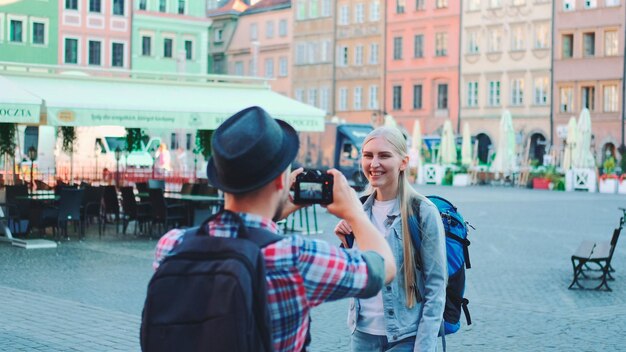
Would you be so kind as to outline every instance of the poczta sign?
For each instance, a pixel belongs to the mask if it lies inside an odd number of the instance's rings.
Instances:
[[[1,108],[0,106],[0,117],[32,117],[31,111],[27,109],[21,109]]]

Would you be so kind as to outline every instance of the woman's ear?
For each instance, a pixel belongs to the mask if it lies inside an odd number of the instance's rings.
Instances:
[[[400,171],[404,171],[406,168],[408,164],[409,160],[409,156],[406,156],[402,159],[400,167]]]

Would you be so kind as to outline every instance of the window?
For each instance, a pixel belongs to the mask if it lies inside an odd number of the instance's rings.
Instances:
[[[393,110],[401,110],[402,108],[402,87],[400,86],[393,86]]]
[[[363,64],[363,45],[357,45],[355,48],[355,65],[360,66],[364,65]]]
[[[355,111],[359,111],[362,110],[362,87],[355,87],[354,90],[353,104],[353,108]]]
[[[295,99],[301,102],[304,102],[304,90],[302,89],[296,89],[295,92]]]
[[[370,21],[374,22],[380,20],[380,2],[378,1],[372,1],[370,5],[370,10],[369,17]]]
[[[330,51],[331,46],[331,42],[330,40],[326,40],[322,42],[320,57],[321,62],[330,62],[331,60],[331,49]]]
[[[44,45],[46,44],[46,37],[45,24],[40,22],[33,22],[32,27],[32,42],[33,44]]]
[[[447,33],[436,33],[435,38],[435,44],[436,48],[435,52],[435,56],[439,57],[443,56],[447,56],[447,46],[448,38]]]
[[[348,5],[343,5],[340,7],[339,14],[339,25],[348,25],[349,23],[349,9]]]
[[[468,36],[468,53],[471,54],[476,54],[480,53],[478,40],[479,34],[480,33],[476,30],[472,31],[469,31]]]
[[[258,27],[257,23],[251,23],[250,26],[250,38],[252,41],[256,41],[258,38]]]
[[[112,43],[112,67],[123,67],[124,65],[124,45],[121,43]]]
[[[147,0],[139,0],[139,10],[146,10],[147,8]]]
[[[587,33],[583,33],[583,55],[586,57],[591,57],[595,55],[595,33],[591,32]]]
[[[448,108],[448,84],[438,84],[438,92],[437,105],[437,109],[442,110],[447,110]]]
[[[489,52],[500,52],[502,49],[502,29],[500,28],[492,28],[490,29],[489,30],[489,44],[488,48]]]
[[[581,101],[582,108],[586,108],[593,112],[594,109],[595,87],[591,86],[583,86],[581,89],[582,98]]]
[[[521,6],[525,5],[526,1],[527,0],[513,0],[513,6]]]
[[[563,0],[563,10],[566,11],[571,11],[575,10],[575,6],[576,0]]]
[[[296,19],[298,20],[302,20],[306,19],[306,0],[298,0],[297,4],[297,8]]]
[[[418,84],[413,86],[413,109],[422,109],[422,88],[423,88],[421,84]]]
[[[266,24],[266,29],[265,34],[266,38],[270,39],[274,37],[274,22],[272,21],[267,21]]]
[[[234,74],[239,76],[243,76],[244,74],[244,62],[242,61],[236,61],[234,64]]]
[[[511,50],[517,51],[526,49],[525,48],[525,41],[524,34],[525,36],[524,26],[522,25],[517,25],[512,27],[512,33]]]
[[[72,10],[78,10],[78,0],[65,0],[65,9]]]
[[[185,56],[186,60],[193,60],[193,42],[190,40],[185,40],[184,42],[185,52]]]
[[[394,37],[393,52],[393,59],[396,60],[401,60],[402,58],[402,37]]]
[[[468,10],[471,11],[476,11],[480,9],[481,7],[481,0],[469,0],[468,6]]]
[[[516,106],[518,106],[523,104],[524,96],[524,80],[522,79],[513,79],[511,82],[511,105]]]
[[[364,23],[365,20],[364,5],[363,3],[357,3],[355,7],[355,23]]]
[[[560,102],[559,111],[562,112],[572,112],[574,111],[573,102],[573,88],[571,87],[564,87],[560,88]]]
[[[330,17],[331,15],[331,0],[322,0],[321,11],[321,16],[324,17]]]
[[[548,87],[549,82],[547,77],[538,77],[540,78],[535,78],[534,83],[534,105],[547,105]]]
[[[286,77],[288,74],[288,61],[287,57],[280,57],[279,60],[279,76],[282,77]]]
[[[159,0],[159,12],[166,12],[166,0]]]
[[[88,44],[89,53],[88,61],[89,65],[101,65],[101,42],[99,41],[92,41],[90,40]]]
[[[78,62],[78,39],[66,38],[65,41],[64,60],[65,58],[64,62],[68,64],[77,64]]]
[[[163,57],[168,58],[172,58],[173,44],[173,39],[169,38],[165,38],[163,44],[164,42],[163,51]]]
[[[296,46],[296,64],[301,65],[301,64],[305,64],[306,56],[306,45],[303,43],[297,43]]]
[[[339,66],[347,66],[349,62],[348,60],[349,56],[349,51],[347,46],[341,46],[339,52]]]
[[[377,43],[371,43],[370,46],[370,50],[369,63],[372,64],[378,64],[378,58],[379,44]]]
[[[340,111],[344,111],[347,110],[347,101],[348,89],[344,87],[343,87],[339,89],[339,104],[338,108]]]
[[[215,30],[214,40],[216,43],[220,43],[223,42],[223,33],[224,29],[223,28],[219,28]]]
[[[316,18],[319,16],[318,11],[318,0],[313,0],[315,1],[309,1],[309,18]]]
[[[417,11],[425,10],[425,0],[416,0],[415,5],[416,12]]]
[[[500,81],[490,81],[489,83],[488,100],[488,105],[492,107],[495,107],[500,105]]]
[[[436,8],[440,9],[441,8],[447,8],[448,6],[448,0],[437,0],[436,3]]]
[[[178,143],[177,134],[175,133],[171,133],[170,142],[170,150],[173,150],[171,151],[178,149]]]
[[[476,81],[469,81],[468,83],[467,96],[467,104],[466,102],[467,107],[477,107],[478,105],[478,82]]]
[[[19,20],[12,20],[14,19],[10,20],[10,41],[13,42],[20,43],[24,41],[23,38],[23,22]]]
[[[288,32],[287,24],[287,20],[285,19],[281,19],[279,22],[279,36],[282,37],[286,37]]]
[[[186,150],[190,150],[191,149],[191,145],[192,137],[191,133],[187,133],[186,136]]]
[[[406,0],[396,0],[396,12],[397,14],[401,14],[405,12],[406,2]]]
[[[378,86],[376,85],[373,85],[369,86],[369,99],[368,108],[371,109],[378,109]]]
[[[613,30],[609,31],[605,31],[604,54],[606,56],[614,56],[618,55],[618,35],[617,31]]]
[[[562,58],[572,58],[573,56],[573,34],[566,34],[562,35]]]
[[[185,10],[186,8],[185,4],[185,0],[178,0],[178,14],[185,14]]]
[[[585,9],[589,9],[596,8],[597,6],[597,1],[595,0],[584,0],[584,5]]]
[[[609,7],[618,6],[620,5],[620,0],[605,0],[605,6]]]
[[[312,106],[316,106],[317,102],[317,89],[313,88],[310,88],[308,91],[308,104]]]
[[[550,31],[548,23],[543,23],[535,25],[535,46],[534,44],[535,49],[544,49],[548,48],[550,44],[549,39],[550,41],[549,33]]]
[[[269,58],[265,59],[265,77],[269,78],[273,78],[274,76],[274,62],[273,58]]]
[[[330,104],[329,103],[330,89],[325,87],[320,89],[320,102],[319,107],[327,112],[329,109]]]
[[[101,0],[89,0],[89,12],[93,12],[100,13],[101,11]]]
[[[618,89],[617,85],[608,85],[604,86],[604,90],[603,94],[604,102],[603,107],[604,112],[618,112]]]
[[[113,15],[118,15],[123,16],[124,14],[124,0],[113,0]]]
[[[489,0],[489,7],[493,9],[502,7],[502,0]]]
[[[424,41],[424,36],[423,34],[419,34],[414,36],[414,58],[423,58],[424,54],[424,47],[423,49]]]
[[[152,43],[152,37],[148,36],[143,36],[141,37],[142,43],[142,56],[151,56],[152,54],[151,41]]]

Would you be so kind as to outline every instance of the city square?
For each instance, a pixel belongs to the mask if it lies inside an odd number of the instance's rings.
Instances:
[[[567,290],[573,276],[570,257],[582,239],[609,240],[622,212],[617,209],[625,205],[623,196],[581,192],[555,192],[506,187],[470,187],[416,186],[420,193],[440,195],[452,201],[463,215],[476,229],[469,232],[471,268],[467,272],[466,294],[472,319],[472,326],[463,325],[459,332],[446,338],[447,349],[454,351],[533,351],[548,350],[615,351],[626,350],[623,331],[626,326],[626,288],[624,240],[618,241],[613,260],[615,280],[608,283],[613,292],[599,291]],[[21,249],[5,243],[0,244],[0,327],[0,351],[139,351],[139,325],[147,285],[152,273],[152,262],[156,240],[119,235],[110,227],[101,240],[91,228],[83,242],[70,230],[70,241],[62,241],[56,249]],[[343,300],[316,307],[312,314],[312,351],[346,351],[349,346],[349,333],[346,323],[348,300]],[[320,234],[305,235],[339,244],[332,232],[337,219],[318,207],[317,212]]]

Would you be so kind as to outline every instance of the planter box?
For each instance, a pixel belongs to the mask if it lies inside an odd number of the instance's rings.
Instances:
[[[453,186],[466,186],[470,185],[470,175],[468,174],[455,174],[453,177]]]
[[[613,194],[617,193],[618,185],[618,179],[616,178],[608,178],[604,179],[600,179],[599,182],[599,187],[598,189],[600,193],[606,193]]]
[[[551,183],[550,179],[546,178],[533,178],[532,183],[533,185],[533,189],[542,189],[549,190],[550,188],[550,183]]]
[[[618,184],[618,193],[621,194],[626,194],[626,177],[625,179],[626,174],[622,174],[624,175],[620,176]]]
[[[441,185],[442,183],[443,175],[445,170],[442,166],[434,164],[425,164],[423,168],[424,172],[424,184],[432,184]]]

